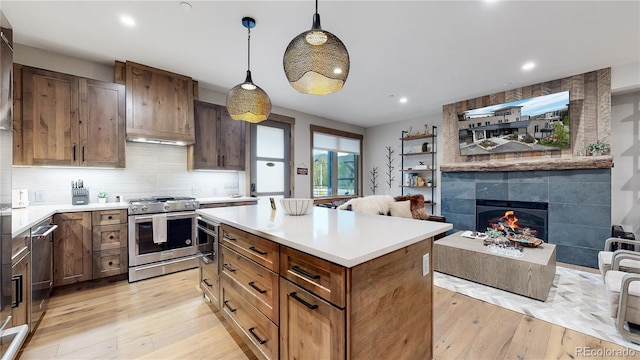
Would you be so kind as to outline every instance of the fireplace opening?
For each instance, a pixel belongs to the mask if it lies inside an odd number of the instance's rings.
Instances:
[[[506,201],[476,199],[476,230],[482,232],[490,228],[504,231],[506,235],[512,234],[530,236],[537,238],[547,242],[548,226],[548,203],[540,202]]]

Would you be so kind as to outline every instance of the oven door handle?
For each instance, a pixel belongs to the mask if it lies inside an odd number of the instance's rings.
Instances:
[[[199,221],[201,221],[207,224],[207,225],[216,226],[216,227],[220,226],[220,223],[204,218],[200,216],[198,216],[197,219]]]
[[[213,232],[209,229],[202,227],[198,225],[197,227],[199,231],[202,231],[208,235],[215,237],[219,236]]]
[[[153,215],[165,214],[166,214],[167,218],[167,220],[177,217],[193,217],[196,215],[195,212],[176,212],[172,213],[171,212],[167,213],[157,213]],[[135,221],[144,220],[152,220],[154,215],[149,216],[142,216],[134,215],[133,217]]]

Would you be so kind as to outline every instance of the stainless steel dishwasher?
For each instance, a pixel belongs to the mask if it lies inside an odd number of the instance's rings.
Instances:
[[[32,269],[31,274],[32,278],[31,305],[31,317],[30,330],[33,332],[44,314],[50,297],[53,285],[53,233],[58,226],[51,224],[52,218],[47,218],[31,228],[31,260]]]

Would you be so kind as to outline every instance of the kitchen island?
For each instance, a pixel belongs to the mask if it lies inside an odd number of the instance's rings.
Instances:
[[[259,358],[270,359],[284,358],[363,359],[380,358],[411,359],[432,357],[432,237],[452,228],[452,224],[356,213],[315,206],[310,214],[302,216],[289,216],[280,208],[273,212],[266,202],[260,205],[197,210],[199,216],[221,222],[219,256],[219,304],[214,304]]]

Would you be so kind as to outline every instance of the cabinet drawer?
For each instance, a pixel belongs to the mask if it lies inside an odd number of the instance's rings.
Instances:
[[[108,250],[93,252],[93,277],[94,279],[117,275],[126,273],[128,267],[127,258],[127,248]]]
[[[30,238],[30,230],[12,239],[12,251],[11,253],[12,263],[14,263],[21,259],[29,250],[31,236]]]
[[[273,242],[223,224],[221,225],[222,233],[222,244],[233,250],[262,265],[275,272],[278,272],[279,266],[279,245]]]
[[[123,248],[127,248],[127,224],[117,224],[115,225],[93,226],[93,251],[102,251]]]
[[[216,263],[205,263],[202,261],[200,261],[200,286],[203,291],[204,295],[208,298],[209,303],[211,304],[218,310],[220,309],[219,296],[219,278],[216,274]]]
[[[92,225],[104,225],[127,224],[127,211],[124,209],[112,209],[114,210],[109,210],[93,211],[92,216]]]
[[[344,308],[346,304],[345,295],[345,285],[346,271],[344,267],[335,264],[284,246],[280,248],[280,275],[339,307]]]
[[[317,297],[298,286],[286,280],[281,278],[281,311],[283,315],[280,327],[280,354],[283,359],[305,359],[309,358],[333,360],[345,359],[346,353],[346,310],[342,310]],[[356,355],[351,355],[356,359]]]
[[[231,287],[224,277],[221,281],[221,291],[222,313],[241,336],[257,357],[264,359],[278,359],[279,344],[278,331],[278,327],[256,309]]]
[[[222,276],[227,282],[251,304],[277,324],[279,323],[278,300],[279,296],[278,285],[278,274],[275,273],[255,263],[225,246],[221,246]]]

